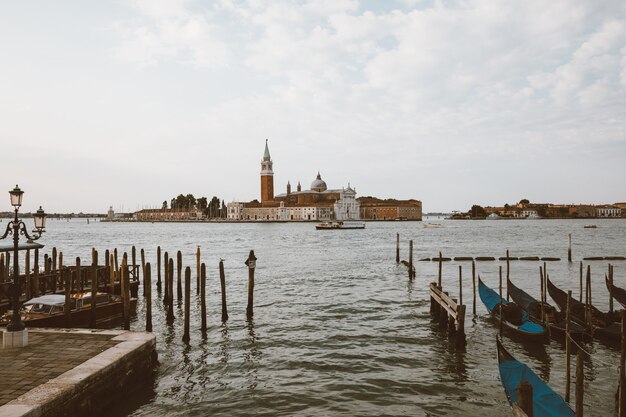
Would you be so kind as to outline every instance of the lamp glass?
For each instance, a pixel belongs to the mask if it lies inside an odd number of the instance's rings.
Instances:
[[[23,192],[16,184],[16,186],[13,190],[9,191],[10,196],[11,200],[11,205],[15,207],[20,207],[22,204],[22,200]]]
[[[37,230],[42,231],[45,227],[46,214],[42,208],[40,207],[37,211],[33,216],[34,217],[35,227]]]

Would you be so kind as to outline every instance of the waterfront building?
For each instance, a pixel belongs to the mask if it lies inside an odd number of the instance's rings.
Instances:
[[[603,206],[599,207],[596,207],[596,216],[600,218],[617,218],[622,217],[622,212],[621,208],[616,207],[612,206]]]
[[[360,205],[356,198],[356,190],[349,185],[340,189],[328,189],[326,182],[323,180],[319,171],[308,190],[303,190],[299,181],[295,192],[288,180],[285,193],[274,195],[274,180],[273,163],[270,153],[267,140],[261,163],[261,201],[253,201],[245,203],[237,202],[232,202],[227,205],[227,219],[232,220],[296,221],[322,221],[335,219],[340,220],[360,220]]]
[[[202,212],[198,210],[176,209],[143,209],[135,213],[135,219],[139,221],[178,221],[201,220],[203,216]]]

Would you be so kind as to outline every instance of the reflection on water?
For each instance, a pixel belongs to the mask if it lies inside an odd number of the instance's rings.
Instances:
[[[440,250],[444,256],[504,256],[508,248],[512,256],[567,256],[568,233],[572,235],[575,262],[558,261],[547,264],[552,282],[579,295],[579,259],[588,255],[620,255],[626,245],[626,221],[598,220],[592,235],[577,221],[523,221],[489,222],[445,221],[442,228],[423,228],[421,223],[402,222],[368,223],[367,229],[319,234],[311,224],[122,224],[93,222],[89,225],[50,221],[45,244],[62,249],[65,259],[89,258],[93,245],[100,251],[117,247],[118,253],[129,252],[131,243],[144,250],[156,278],[156,246],[172,254],[182,251],[184,266],[195,268],[195,254],[198,244],[207,267],[207,331],[201,333],[199,300],[192,281],[191,342],[183,343],[182,303],[175,298],[175,319],[168,325],[163,302],[153,303],[153,323],[160,363],[152,393],[134,408],[112,411],[112,417],[165,415],[172,416],[331,415],[510,416],[510,410],[499,381],[495,343],[498,330],[478,298],[476,318],[471,313],[472,291],[469,262],[445,262],[443,268],[443,288],[458,299],[459,264],[465,271],[463,297],[467,305],[466,329],[467,345],[461,348],[430,318],[428,284],[438,279],[437,262],[416,262],[416,280],[408,282],[406,266],[395,264],[396,233],[401,233],[401,258],[408,259],[408,239],[414,239],[414,260],[436,256]],[[586,389],[584,406],[596,415],[612,415],[619,354],[614,348],[595,341],[586,345],[593,357],[585,362]],[[562,343],[552,340],[544,345],[530,345],[505,337],[506,348],[519,360],[527,364],[561,394],[565,390],[565,358]],[[523,290],[538,295],[538,268],[543,262],[511,261],[510,277]],[[243,263],[252,248],[257,256],[254,321],[246,321],[247,269]],[[591,269],[594,301],[601,310],[608,311],[608,295],[603,281],[607,263],[594,262]],[[498,270],[506,262],[476,262],[476,271],[491,288],[497,288]],[[221,295],[218,271],[219,258],[230,260],[225,265],[229,320],[221,324]],[[626,261],[610,261],[615,264],[615,284],[626,287]],[[144,327],[144,302],[141,298],[131,328],[141,331]],[[153,300],[162,299],[153,285]]]

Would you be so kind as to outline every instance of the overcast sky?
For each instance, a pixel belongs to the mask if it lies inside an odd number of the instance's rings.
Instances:
[[[47,212],[105,212],[109,206],[127,211],[156,206],[180,193],[244,201],[260,197],[260,162],[267,137],[274,165],[276,194],[284,192],[288,180],[307,189],[319,170],[330,188],[352,185],[359,195],[422,200],[424,211],[468,210],[472,204],[501,205],[527,198],[532,202],[607,203],[626,201],[626,5],[625,1],[511,1],[328,0],[308,1],[259,0],[173,1],[43,1],[0,1],[0,139],[2,150],[1,184],[8,192],[17,182],[24,191],[24,210],[34,210],[41,204]],[[10,209],[8,194],[0,210]]]

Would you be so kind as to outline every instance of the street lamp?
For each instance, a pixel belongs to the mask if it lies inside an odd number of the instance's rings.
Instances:
[[[9,191],[11,204],[15,209],[15,215],[14,220],[8,223],[5,233],[0,239],[6,238],[9,234],[13,235],[14,250],[13,283],[13,288],[12,313],[10,321],[7,327],[7,331],[12,332],[24,330],[25,327],[23,323],[19,312],[20,304],[19,300],[21,293],[19,278],[18,250],[19,234],[24,235],[29,242],[39,239],[44,231],[46,214],[40,206],[39,210],[33,215],[36,229],[32,231],[33,237],[28,232],[25,223],[18,219],[18,212],[22,202],[23,191],[16,185],[14,189]]]

